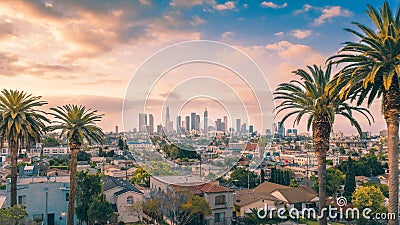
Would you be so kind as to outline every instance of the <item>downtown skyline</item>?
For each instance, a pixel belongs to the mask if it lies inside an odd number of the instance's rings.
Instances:
[[[106,114],[104,120],[98,125],[110,132],[116,126],[123,130],[121,110],[126,88],[133,73],[145,59],[164,47],[183,41],[205,39],[219,41],[232,45],[249,55],[260,66],[273,91],[279,83],[293,79],[292,70],[314,63],[323,65],[326,58],[337,52],[350,35],[342,30],[346,27],[352,27],[351,22],[356,21],[370,25],[364,16],[365,4],[380,6],[380,1],[365,1],[361,4],[342,0],[326,2],[316,1],[223,1],[205,0],[183,1],[178,0],[162,1],[141,0],[132,2],[116,1],[110,3],[106,1],[89,1],[84,3],[76,1],[61,2],[55,1],[20,1],[9,4],[5,1],[1,2],[0,19],[1,26],[0,35],[2,88],[24,90],[35,95],[40,95],[50,103],[46,108],[68,103],[83,104]],[[368,126],[366,121],[360,120],[363,130],[377,133],[385,128],[379,101],[375,101],[370,109],[376,120],[372,126]],[[174,83],[164,79],[157,87],[157,91],[154,95],[159,105]],[[348,134],[356,134],[355,130],[347,123],[337,120],[334,130],[341,130]],[[198,106],[187,111],[201,111],[205,106]],[[392,0],[388,3],[396,8],[399,4],[397,0]],[[297,129],[301,132],[305,132],[305,125],[301,124]],[[209,111],[217,111],[218,107],[209,107]],[[221,79],[226,80],[229,75],[225,76],[221,72]],[[158,118],[154,118],[154,123],[159,124]],[[286,127],[292,127],[290,120]]]

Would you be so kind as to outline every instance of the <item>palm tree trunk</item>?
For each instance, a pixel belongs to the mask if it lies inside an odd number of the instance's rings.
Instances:
[[[74,225],[74,215],[75,205],[76,187],[76,183],[77,163],[77,156],[79,149],[79,147],[74,144],[70,144],[71,155],[70,164],[70,190],[69,194],[68,211],[67,225]]]
[[[18,148],[17,143],[15,140],[11,140],[9,141],[11,153],[11,194],[11,199],[10,203],[11,207],[15,205],[17,205],[17,166]]]
[[[387,141],[388,151],[389,180],[389,202],[388,213],[394,213],[396,216],[394,220],[389,220],[389,225],[398,225],[399,223],[398,217],[399,187],[399,169],[398,165],[399,151],[399,126],[400,104],[400,89],[398,84],[398,80],[397,76],[394,76],[389,90],[384,92],[383,100],[383,104],[382,104],[384,116],[387,125],[388,133]]]
[[[327,213],[324,209],[326,208],[326,155],[329,149],[329,141],[331,129],[331,124],[326,116],[321,116],[319,117],[314,117],[312,125],[313,133],[313,138],[314,150],[317,156],[318,162],[318,177],[319,189],[318,194],[319,192],[319,214],[320,216],[323,212],[323,216],[319,220],[319,225],[327,225]]]

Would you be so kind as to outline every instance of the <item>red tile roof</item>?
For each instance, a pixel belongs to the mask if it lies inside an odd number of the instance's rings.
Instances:
[[[178,185],[174,184],[170,186],[176,191],[181,192],[189,192],[194,194],[209,193],[214,193],[229,192],[233,191],[233,190],[214,183],[208,183],[204,184],[195,184],[190,186],[188,185],[182,186],[184,185]]]

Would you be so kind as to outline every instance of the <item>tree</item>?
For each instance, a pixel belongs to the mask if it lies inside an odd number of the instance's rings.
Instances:
[[[44,138],[42,142],[44,147],[55,147],[60,145],[59,139],[58,141],[55,137],[50,136],[45,138]]]
[[[134,172],[134,173],[130,181],[131,183],[138,184],[143,184],[147,187],[151,186],[150,185],[150,174],[145,170],[141,167],[138,167]]]
[[[378,213],[383,212],[385,211],[384,202],[384,196],[382,192],[381,192],[379,188],[372,186],[362,186],[357,190],[353,193],[352,197],[353,201],[352,201],[355,207],[361,210],[366,208],[370,208],[372,211],[372,213]]]
[[[265,181],[265,174],[264,169],[261,169],[260,176],[260,183],[266,182]]]
[[[211,209],[207,201],[203,198],[199,196],[193,195],[192,196],[188,198],[187,202],[181,205],[182,210],[183,210],[185,215],[182,219],[180,224],[184,225],[190,223],[193,219],[197,218],[198,221],[201,215],[202,216],[207,216],[211,215]]]
[[[335,195],[339,189],[340,191],[340,185],[343,183],[344,175],[341,171],[335,168],[331,168],[327,169],[327,178],[326,176],[327,182],[327,195],[330,196],[335,196]]]
[[[70,105],[65,105],[50,109],[53,112],[49,113],[54,116],[56,125],[49,126],[48,129],[52,131],[57,130],[61,130],[60,136],[66,135],[69,142],[69,147],[71,152],[70,169],[70,190],[68,206],[68,210],[67,225],[74,225],[74,213],[76,189],[77,156],[78,153],[85,139],[90,145],[93,141],[98,143],[102,143],[104,138],[104,134],[101,129],[95,125],[95,123],[101,121],[102,115],[97,114],[97,110],[88,109],[84,106]]]
[[[344,101],[348,100],[337,95],[338,90],[334,90],[335,85],[331,83],[331,65],[324,71],[319,67],[315,65],[313,67],[308,66],[309,73],[301,69],[294,71],[295,74],[300,77],[301,81],[293,80],[288,83],[281,83],[276,90],[274,100],[283,100],[276,108],[278,114],[284,111],[291,110],[281,119],[281,125],[290,117],[296,115],[293,125],[298,125],[304,116],[308,116],[307,128],[310,129],[312,127],[314,151],[317,157],[318,163],[319,202],[319,207],[320,213],[326,206],[326,156],[329,149],[330,141],[330,135],[335,118],[335,114],[341,115],[350,120],[351,125],[355,126],[360,134],[362,133],[361,128],[358,123],[353,117],[353,111],[359,112],[369,120],[369,112],[363,108],[352,107]],[[322,225],[327,225],[327,216],[325,212],[323,216],[318,223]]]
[[[362,184],[362,186],[373,186],[380,189],[384,196],[387,198],[389,197],[389,189],[388,189],[389,187],[387,185],[378,183],[364,183],[366,184]]]
[[[336,78],[341,97],[345,98],[349,97],[357,101],[357,105],[361,105],[365,100],[369,107],[375,99],[382,99],[382,112],[387,125],[388,135],[387,141],[389,161],[389,213],[393,213],[398,214],[399,184],[398,176],[399,170],[398,166],[399,150],[399,125],[400,103],[400,92],[399,81],[400,71],[399,67],[400,63],[400,7],[398,7],[394,15],[386,0],[380,9],[376,9],[371,5],[367,5],[367,14],[374,27],[368,27],[357,22],[352,22],[360,31],[347,28],[345,30],[356,36],[359,40],[346,42],[344,46],[337,55],[331,57],[333,64],[345,64]],[[398,224],[398,216],[396,219],[388,221],[390,225]]]
[[[89,161],[90,159],[90,154],[82,150],[80,150],[77,154],[77,160],[80,161]]]
[[[26,219],[28,215],[25,209],[24,210],[24,206],[14,205],[14,206],[4,209],[5,208],[0,208],[0,224],[5,224],[22,225],[26,224]]]
[[[239,168],[239,167],[234,169],[230,176],[230,181],[237,180],[235,183],[236,186],[245,187],[254,188],[256,185],[258,178],[257,174],[244,168]]]
[[[101,177],[97,174],[91,175],[86,172],[79,172],[77,175],[76,206],[75,210],[77,217],[80,222],[85,221],[83,222],[89,223],[88,210],[93,199],[101,193],[102,189]]]
[[[113,209],[111,203],[109,203],[106,199],[104,194],[100,194],[93,198],[93,200],[90,205],[87,213],[88,215],[89,221],[92,223],[96,221],[102,224],[106,224],[108,220],[109,221],[113,214]]]
[[[45,117],[45,113],[37,108],[47,104],[47,101],[42,101],[40,96],[33,96],[22,91],[14,90],[7,90],[5,89],[1,91],[0,98],[0,140],[1,146],[5,139],[9,143],[9,147],[11,152],[11,184],[10,205],[13,206],[17,204],[17,164],[18,150],[23,144],[22,142],[28,139],[34,139],[35,141],[39,141],[45,128],[45,123],[50,121]]]
[[[354,168],[353,161],[349,155],[347,162],[347,169],[345,175],[346,175],[345,179],[344,194],[347,198],[350,198],[352,194],[355,190],[356,186],[355,173]]]

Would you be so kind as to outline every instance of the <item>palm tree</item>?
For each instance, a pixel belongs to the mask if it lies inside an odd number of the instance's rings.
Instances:
[[[284,100],[276,108],[278,114],[283,111],[290,110],[282,119],[281,125],[291,116],[296,115],[293,125],[298,125],[304,116],[308,117],[307,129],[312,127],[313,141],[313,148],[318,160],[319,203],[319,211],[326,207],[326,156],[329,149],[330,135],[336,114],[341,115],[350,120],[351,124],[356,127],[357,131],[361,134],[361,128],[358,123],[353,117],[353,111],[357,111],[366,117],[370,123],[370,114],[366,109],[353,107],[349,105],[333,91],[330,91],[331,86],[331,66],[329,65],[325,72],[319,67],[315,65],[312,67],[308,65],[309,73],[301,69],[293,72],[300,77],[300,81],[294,79],[288,83],[283,83],[279,85],[274,94],[276,95],[275,100]],[[319,220],[319,224],[327,224],[326,212],[325,215]]]
[[[22,91],[14,90],[7,90],[5,89],[1,91],[0,98],[0,141],[2,144],[5,140],[8,142],[11,153],[11,198],[10,205],[13,206],[17,204],[17,160],[19,147],[22,146],[22,140],[27,137],[36,141],[39,141],[45,127],[45,122],[49,122],[44,112],[37,109],[35,109],[48,103],[46,101],[42,101],[40,96],[33,96]]]
[[[66,105],[53,108],[51,108],[52,112],[48,113],[54,116],[56,125],[49,126],[48,129],[52,131],[57,130],[61,130],[60,136],[66,136],[69,142],[69,147],[71,152],[70,169],[70,190],[68,206],[68,210],[67,225],[74,225],[74,214],[76,190],[77,157],[78,152],[81,148],[84,141],[86,140],[90,145],[92,141],[99,143],[102,143],[104,138],[104,134],[101,129],[95,125],[95,123],[101,121],[103,114],[97,114],[97,110],[88,109],[84,106],[70,105]]]
[[[375,9],[372,5],[367,5],[367,15],[375,26],[371,28],[356,22],[352,22],[361,32],[351,29],[344,29],[348,32],[355,35],[360,40],[352,42],[345,42],[343,47],[338,54],[330,58],[333,64],[343,64],[345,65],[335,79],[339,89],[342,89],[340,96],[344,98],[350,97],[352,99],[357,101],[357,105],[361,105],[365,99],[369,107],[376,98],[382,98],[382,111],[387,125],[388,133],[387,146],[388,144],[389,168],[389,213],[394,213],[398,216],[398,209],[399,183],[398,179],[399,171],[398,165],[399,149],[399,126],[400,104],[400,88],[399,86],[400,78],[400,6],[394,16],[386,0],[380,9]],[[397,216],[395,220],[390,220],[389,224],[398,224]]]

